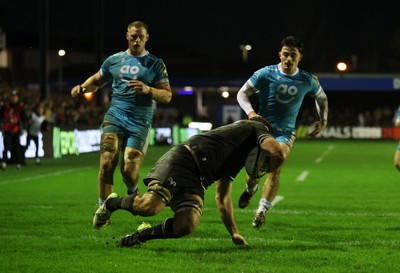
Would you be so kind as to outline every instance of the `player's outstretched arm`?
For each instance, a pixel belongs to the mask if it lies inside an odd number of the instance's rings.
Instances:
[[[308,136],[313,137],[317,135],[324,130],[327,125],[328,115],[328,99],[324,91],[321,86],[318,92],[314,97],[318,114],[320,118],[320,121],[315,122],[311,125],[312,129]]]
[[[88,78],[85,82],[80,85],[78,85],[74,86],[71,90],[71,97],[75,97],[79,94],[85,93],[96,92],[98,91],[98,89],[106,85],[108,82],[104,80],[101,76],[99,72],[97,72],[97,73]]]
[[[218,210],[220,214],[222,220],[226,228],[231,235],[232,243],[240,245],[248,245],[245,239],[239,232],[234,218],[233,211],[233,206],[231,196],[232,183],[227,179],[223,178],[216,182],[216,193],[215,198]]]

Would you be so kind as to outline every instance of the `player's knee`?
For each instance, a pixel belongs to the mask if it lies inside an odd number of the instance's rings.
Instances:
[[[140,165],[143,161],[144,157],[144,154],[140,151],[136,149],[129,147],[128,146],[125,150],[124,155],[124,162],[129,165],[129,163],[138,164]]]
[[[112,154],[116,154],[118,151],[118,135],[113,133],[104,133],[101,138],[101,142],[100,147],[101,153],[105,153],[108,152]]]
[[[165,207],[165,203],[163,203],[160,199],[156,198],[151,194],[148,192],[141,196],[137,196],[134,200],[132,211],[134,215],[148,216],[152,216],[158,213]]]
[[[168,189],[164,187],[162,182],[156,180],[152,180],[148,185],[148,188],[147,193],[155,196],[161,200],[166,204],[167,204],[170,202],[171,198],[172,197],[170,192]]]
[[[151,204],[141,204],[136,210],[140,211],[140,215],[145,217],[152,216],[153,216],[158,213],[158,209],[156,209],[156,207]]]
[[[200,219],[200,215],[199,215],[197,210],[193,208],[185,208],[187,209],[183,212],[177,213],[175,215],[174,230],[174,234],[176,238],[186,236],[192,233],[197,227]]]
[[[202,205],[196,200],[188,200],[175,204],[174,204],[173,208],[175,212],[176,224],[174,227],[174,233],[176,237],[180,237],[188,235],[193,232],[196,228],[199,222],[199,220],[203,212],[202,209]]]

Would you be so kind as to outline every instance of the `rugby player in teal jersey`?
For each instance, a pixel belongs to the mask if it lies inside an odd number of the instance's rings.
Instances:
[[[166,67],[163,61],[146,50],[145,46],[149,38],[148,27],[144,22],[136,21],[128,24],[126,35],[128,43],[128,49],[109,56],[102,65],[99,71],[90,77],[83,83],[72,88],[71,92],[72,98],[82,93],[95,92],[106,85],[112,82],[112,90],[110,106],[105,115],[101,125],[100,164],[98,178],[98,188],[99,194],[98,201],[99,207],[103,204],[109,194],[113,192],[114,178],[114,172],[119,160],[119,152],[123,152],[121,163],[121,173],[129,195],[137,191],[139,176],[139,171],[148,147],[150,132],[153,116],[153,102],[168,104],[171,100],[172,94]]]
[[[237,95],[237,99],[240,106],[250,119],[251,118],[259,115],[268,119],[271,123],[274,130],[274,136],[279,143],[285,155],[285,160],[287,160],[296,138],[295,130],[296,120],[302,103],[305,96],[308,95],[315,99],[319,120],[311,125],[312,129],[308,136],[314,136],[320,133],[327,125],[328,113],[328,99],[316,76],[298,68],[298,65],[302,58],[303,42],[292,36],[288,36],[282,40],[280,52],[278,52],[281,63],[267,66],[256,71],[240,89]],[[262,190],[262,196],[252,224],[256,228],[261,227],[265,222],[265,215],[270,208],[278,190],[281,167],[268,174]],[[247,188],[240,197],[239,204],[240,209],[246,207],[257,190],[260,179],[254,179],[246,175]],[[259,112],[255,113],[249,97],[258,92],[259,100]]]

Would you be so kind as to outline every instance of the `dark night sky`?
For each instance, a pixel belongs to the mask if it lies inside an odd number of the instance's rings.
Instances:
[[[126,49],[125,31],[128,23],[134,20],[144,20],[149,26],[150,40],[147,45],[147,49],[164,60],[170,73],[188,76],[249,75],[256,69],[279,61],[277,54],[281,39],[290,34],[297,36],[305,42],[304,57],[299,67],[312,72],[327,73],[335,71],[335,63],[340,60],[350,61],[352,55],[357,56],[357,70],[352,72],[367,73],[400,73],[400,4],[390,4],[385,1],[376,1],[376,5],[349,4],[352,1],[337,1],[330,3],[321,0],[314,4],[309,1],[281,1],[273,3],[264,0],[254,1],[152,1],[104,0],[104,16],[101,20],[104,27],[104,54],[108,55],[115,52]],[[64,48],[68,50],[95,51],[96,30],[100,15],[98,6],[101,0],[77,0],[63,1],[49,0],[49,45],[51,49]],[[39,0],[26,1],[18,0],[0,0],[0,25],[7,34],[7,47],[38,48],[39,4]],[[247,64],[242,64],[240,44],[251,44],[254,50],[250,51]]]

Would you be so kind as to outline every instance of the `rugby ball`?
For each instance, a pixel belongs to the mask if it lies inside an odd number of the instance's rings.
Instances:
[[[247,157],[245,161],[245,168],[248,175],[253,178],[260,178],[265,175],[268,171],[270,163],[270,157],[258,147],[254,147],[250,152]]]

